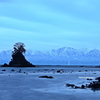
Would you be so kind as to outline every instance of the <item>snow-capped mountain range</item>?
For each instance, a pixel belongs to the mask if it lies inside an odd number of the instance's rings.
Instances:
[[[95,49],[89,50],[85,48],[81,49],[77,49],[69,47],[65,47],[61,48],[57,49],[58,50],[53,49],[49,51],[43,51],[45,52],[40,51],[36,51],[28,50],[27,51],[25,54],[26,59],[31,62],[31,63],[40,65],[42,64],[46,65],[45,64],[49,65],[50,64],[55,64],[60,65],[58,64],[69,65],[73,65],[71,64],[77,65],[75,64],[84,65],[91,65],[95,64],[96,65],[100,65],[100,51],[99,49]],[[4,51],[0,52],[0,64],[6,63],[10,63],[9,62],[11,59],[11,55],[12,51],[10,50],[6,50],[8,51]]]

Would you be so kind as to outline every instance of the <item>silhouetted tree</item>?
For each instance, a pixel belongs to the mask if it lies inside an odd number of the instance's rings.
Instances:
[[[25,45],[24,43],[20,42],[14,44],[14,49],[13,47],[14,51],[12,51],[12,53],[13,55],[19,52],[21,53],[25,53],[26,52]]]
[[[17,43],[16,42],[13,48],[14,50],[12,52],[12,58],[10,62],[8,63],[10,64],[6,64],[6,62],[3,66],[2,64],[2,67],[34,67],[36,66],[32,64],[26,60],[23,54],[24,53],[26,52],[25,45],[24,43],[20,42]]]

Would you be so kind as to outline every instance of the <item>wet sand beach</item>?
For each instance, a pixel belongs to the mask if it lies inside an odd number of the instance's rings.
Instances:
[[[92,100],[99,100],[100,96],[100,92],[99,90],[95,90],[95,91],[90,88],[82,89],[74,89],[70,87],[67,87],[66,84],[71,83],[69,84],[74,84],[78,86],[88,84],[92,81],[95,80],[96,77],[100,77],[100,70],[99,68],[89,67],[91,66],[87,67],[71,66],[57,66],[41,66],[39,65],[35,68],[30,68],[26,67],[26,68],[4,67],[0,67],[0,100],[85,100],[83,99],[87,100],[91,99]],[[42,78],[39,76],[52,76],[52,78],[45,78],[47,77]],[[87,80],[88,78],[92,80]]]

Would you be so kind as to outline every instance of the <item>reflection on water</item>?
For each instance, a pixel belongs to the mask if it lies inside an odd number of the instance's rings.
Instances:
[[[97,92],[95,91],[100,91],[100,88],[91,88],[92,91]]]

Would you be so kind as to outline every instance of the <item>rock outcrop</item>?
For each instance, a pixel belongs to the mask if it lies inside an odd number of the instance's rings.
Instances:
[[[32,64],[25,59],[24,55],[20,52],[16,52],[15,54],[12,54],[12,58],[10,62],[8,63],[10,64],[6,64],[6,62],[3,66],[2,64],[2,67],[34,67],[36,66]]]

